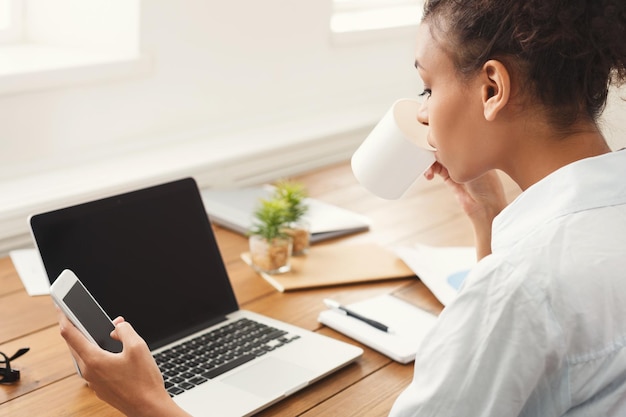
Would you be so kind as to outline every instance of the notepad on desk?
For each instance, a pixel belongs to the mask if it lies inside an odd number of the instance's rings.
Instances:
[[[281,292],[320,287],[350,284],[411,277],[415,277],[414,272],[390,250],[373,243],[364,243],[360,244],[329,244],[312,246],[307,255],[291,257],[291,270],[286,273],[273,275],[260,272],[260,276]],[[246,252],[240,256],[247,264],[251,265],[250,253]]]
[[[414,360],[419,344],[425,337],[436,321],[436,316],[390,294],[385,294],[346,305],[350,310],[370,319],[382,323],[391,328],[391,332],[385,332],[358,319],[345,314],[335,309],[323,310],[318,317],[318,321],[366,345],[400,363],[408,363]]]
[[[253,224],[253,213],[261,198],[268,198],[272,195],[273,189],[271,185],[232,189],[207,189],[201,191],[204,206],[212,222],[242,234],[246,233]],[[367,217],[346,209],[311,198],[306,198],[305,203],[310,207],[304,218],[311,224],[311,242],[313,243],[345,235],[369,230],[370,221]]]
[[[438,299],[443,305],[447,305],[455,299],[465,279],[476,262],[476,251],[474,247],[467,246],[449,247],[438,247],[421,244],[417,244],[410,246],[397,246],[393,251],[415,272],[418,277]]]

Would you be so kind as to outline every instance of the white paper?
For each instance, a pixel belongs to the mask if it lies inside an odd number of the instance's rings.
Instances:
[[[49,294],[49,290],[50,284],[38,251],[35,249],[21,249],[12,251],[9,254],[17,272],[27,292],[30,296],[45,295]]]
[[[332,309],[322,311],[318,317],[318,321],[384,354],[392,359],[401,363],[407,363],[414,360],[417,349],[421,341],[432,327],[436,320],[435,316],[411,304],[389,294],[385,294],[347,305],[349,309],[393,328],[393,333],[388,333],[375,328],[359,320]]]
[[[455,298],[462,283],[469,271],[476,263],[476,252],[474,247],[437,247],[418,244],[412,246],[402,246],[394,248],[395,252],[431,291],[444,306],[448,304]]]

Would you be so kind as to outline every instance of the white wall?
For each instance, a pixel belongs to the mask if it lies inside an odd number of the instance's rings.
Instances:
[[[209,1],[203,0],[150,0],[142,2],[140,49],[154,59],[154,70],[148,77],[11,96],[0,97],[0,136],[2,140],[0,159],[0,178],[7,178],[26,168],[34,169],[41,164],[54,166],[61,162],[77,163],[84,157],[100,156],[103,146],[108,153],[113,143],[127,148],[131,142],[143,144],[174,132],[201,127],[218,132],[229,132],[277,123],[341,118],[342,114],[365,110],[363,119],[373,121],[396,97],[412,93],[415,75],[411,70],[412,36],[374,43],[339,46],[332,46],[329,31],[330,0],[270,0],[261,2],[250,0]]]
[[[151,70],[142,76],[11,94],[0,95],[0,239],[21,236],[14,244],[25,244],[27,214],[174,176],[193,175],[200,177],[203,185],[229,181],[217,167],[226,160],[232,172],[255,165],[257,171],[247,174],[247,182],[265,180],[257,175],[264,169],[284,176],[347,157],[395,98],[415,95],[420,85],[413,67],[413,30],[398,31],[366,42],[333,40],[329,28],[331,0],[176,0],[145,0],[141,2],[139,49],[152,60]],[[298,142],[311,151],[294,161],[279,159],[280,152],[292,155]],[[36,0],[33,5],[45,5],[46,1]],[[186,170],[185,159],[193,161]]]
[[[611,89],[606,108],[602,116],[600,123],[601,128],[611,148],[615,150],[626,147],[626,86],[619,89]]]

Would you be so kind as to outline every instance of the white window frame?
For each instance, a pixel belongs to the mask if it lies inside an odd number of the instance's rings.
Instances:
[[[22,38],[22,27],[23,5],[21,0],[0,0],[0,44],[20,41]]]
[[[419,22],[423,5],[423,1],[419,0],[333,0],[333,8],[331,16],[330,25],[331,33],[336,34],[362,32],[403,28],[416,26]]]
[[[70,35],[67,27],[61,27],[66,30],[56,30],[54,25],[74,11],[88,15],[95,12],[81,6],[80,2],[65,1],[57,3],[45,0],[0,0],[0,7],[7,6],[12,12],[5,31],[0,32],[0,95],[22,93],[123,77],[128,77],[146,74],[150,72],[152,65],[151,59],[139,50],[139,22],[137,18],[135,27],[127,25],[124,38],[110,37],[102,31],[102,27],[94,28],[85,25],[81,26],[79,15],[73,28],[78,30]],[[128,16],[139,15],[141,0],[117,0],[117,7],[128,7]],[[111,19],[116,16],[112,11],[107,18]],[[99,0],[98,5],[105,4],[103,0]]]

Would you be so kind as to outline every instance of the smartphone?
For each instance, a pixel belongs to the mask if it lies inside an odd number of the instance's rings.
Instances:
[[[75,326],[93,343],[110,352],[119,353],[122,349],[122,343],[109,336],[115,327],[110,318],[85,287],[75,274],[70,269],[65,269],[53,283],[50,288],[50,293],[52,298],[55,303]]]

